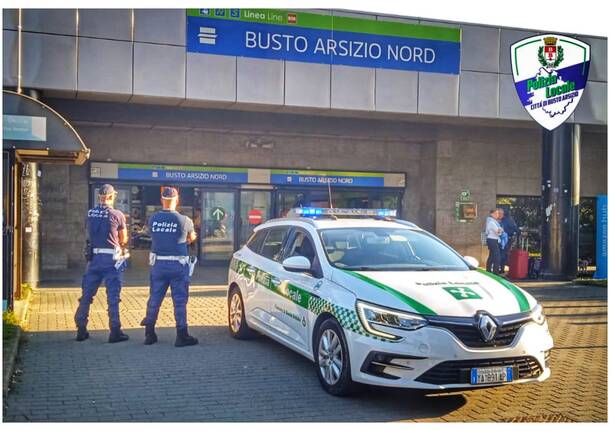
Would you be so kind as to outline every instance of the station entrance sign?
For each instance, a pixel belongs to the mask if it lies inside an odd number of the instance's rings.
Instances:
[[[341,16],[317,14],[308,12],[264,9],[187,9],[187,52],[267,59],[388,69],[408,70],[452,74],[459,74],[460,58],[461,30],[457,28],[390,21],[382,21]]]

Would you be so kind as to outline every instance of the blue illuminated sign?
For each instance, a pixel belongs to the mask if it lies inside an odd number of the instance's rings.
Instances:
[[[354,187],[384,187],[384,175],[380,173],[344,172],[331,172],[296,170],[279,170],[271,169],[271,184],[280,185],[309,186],[327,186],[329,183],[331,186]]]
[[[608,234],[607,205],[607,195],[599,195],[597,198],[596,221],[597,226],[596,239],[596,270],[594,276],[597,279],[608,279],[608,249],[607,244]]]
[[[190,166],[143,165],[136,164],[119,163],[118,166],[118,179],[125,180],[153,181],[157,182],[184,183],[247,183],[248,179],[247,169],[241,168],[225,168]]]
[[[266,10],[256,11],[234,9],[215,9],[212,16],[211,10],[189,10],[187,17],[187,52],[314,63],[455,74],[459,74],[460,58],[460,29],[454,29],[390,22],[322,16],[306,13],[285,13],[281,11],[274,15]]]

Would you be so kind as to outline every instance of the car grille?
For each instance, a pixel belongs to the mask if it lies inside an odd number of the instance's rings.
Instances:
[[[421,375],[414,380],[420,382],[438,385],[451,384],[470,383],[470,371],[472,368],[491,367],[513,367],[513,380],[532,378],[538,377],[544,371],[538,361],[534,357],[528,356],[523,357],[501,358],[474,360],[470,360],[448,361],[438,364]]]
[[[525,324],[531,321],[530,317],[527,313],[499,317],[493,317],[498,325],[494,339],[488,342],[484,341],[478,328],[477,328],[475,318],[457,318],[436,316],[429,319],[430,326],[441,327],[453,333],[464,345],[475,348],[482,347],[498,347],[507,346],[511,344],[520,328]]]
[[[495,337],[489,343],[483,340],[479,331],[474,325],[475,324],[466,326],[447,323],[434,323],[433,326],[441,327],[450,331],[464,344],[469,347],[497,347],[510,345],[513,341],[518,331],[526,322],[520,322],[515,324],[498,327]]]

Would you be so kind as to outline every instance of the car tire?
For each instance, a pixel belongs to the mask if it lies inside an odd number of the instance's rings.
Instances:
[[[248,325],[246,321],[244,303],[239,287],[234,286],[230,288],[228,298],[228,315],[227,313],[228,321],[228,327],[231,337],[238,339],[247,339],[252,338],[254,332]]]
[[[325,391],[334,396],[344,396],[351,395],[357,390],[358,386],[351,378],[351,373],[350,358],[344,333],[338,322],[333,318],[329,318],[322,323],[319,327],[316,334],[314,346],[314,356],[316,367],[316,371],[321,384]]]

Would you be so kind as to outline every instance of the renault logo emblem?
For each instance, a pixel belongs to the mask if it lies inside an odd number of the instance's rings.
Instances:
[[[485,342],[489,342],[493,340],[496,334],[497,329],[497,325],[493,318],[489,315],[485,313],[479,313],[478,315],[477,326],[481,334],[482,338]]]

